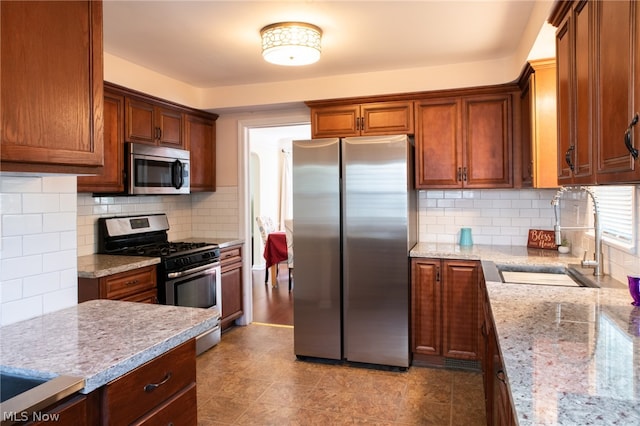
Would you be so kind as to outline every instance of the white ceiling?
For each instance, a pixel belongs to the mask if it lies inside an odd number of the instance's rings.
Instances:
[[[398,1],[329,1],[325,0],[287,1],[136,1],[104,0],[104,46],[105,52],[198,88],[206,88],[275,82],[378,71],[414,68],[498,59],[512,55],[520,42],[529,21],[536,0]],[[307,21],[323,29],[322,56],[318,63],[304,67],[282,67],[266,63],[261,59],[259,30],[265,25],[286,20]],[[537,0],[547,4],[551,0]]]

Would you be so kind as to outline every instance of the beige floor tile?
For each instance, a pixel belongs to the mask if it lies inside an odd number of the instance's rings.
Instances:
[[[485,425],[484,398],[481,373],[416,367],[403,372],[372,369],[343,364],[322,363],[297,360],[293,352],[293,328],[253,324],[245,327],[237,327],[224,334],[221,343],[197,358],[198,426],[239,425],[373,425],[388,426],[428,425],[449,426]]]

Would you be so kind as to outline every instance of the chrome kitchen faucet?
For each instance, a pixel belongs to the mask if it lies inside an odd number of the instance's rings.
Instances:
[[[595,269],[593,275],[598,276],[604,275],[602,271],[602,239],[599,214],[599,204],[596,196],[590,188],[582,186],[573,186],[565,187],[561,186],[557,191],[551,202],[554,207],[555,221],[554,227],[556,244],[561,244],[561,230],[582,230],[593,229],[595,236],[595,251],[593,260],[586,260],[587,251],[585,251],[583,259],[581,263],[582,267],[591,268]],[[569,190],[581,190],[586,192],[591,198],[593,202],[594,216],[594,227],[561,227],[560,223],[559,208],[559,203],[563,193]]]

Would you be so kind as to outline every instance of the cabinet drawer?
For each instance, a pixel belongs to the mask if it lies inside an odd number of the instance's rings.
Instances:
[[[191,425],[195,426],[197,423],[197,399],[196,384],[192,383],[189,387],[185,389],[168,400],[155,410],[132,424],[136,426],[161,424],[164,425]]]
[[[139,367],[105,386],[103,405],[106,409],[105,418],[108,425],[119,425],[128,424],[144,415],[195,381],[196,377],[195,339],[191,339],[161,356]]]
[[[234,248],[223,250],[221,252],[221,266],[223,267],[230,264],[242,261],[242,257],[241,248]]]
[[[106,297],[110,299],[124,298],[134,293],[142,292],[146,290],[155,289],[156,285],[156,272],[154,266],[150,266],[119,274],[106,278],[105,283],[106,293]]]
[[[146,303],[157,304],[158,302],[157,294],[157,290],[155,287],[151,290],[149,290],[129,296],[121,298],[118,300],[126,301],[142,303]]]

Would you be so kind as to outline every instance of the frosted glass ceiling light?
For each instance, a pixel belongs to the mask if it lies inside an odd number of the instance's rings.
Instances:
[[[296,66],[312,64],[319,60],[321,51],[321,42],[322,30],[318,27],[311,24],[300,22],[283,22],[269,25],[265,27],[260,31],[262,39],[262,54],[264,59],[268,62],[279,65],[292,66]]]

